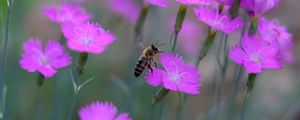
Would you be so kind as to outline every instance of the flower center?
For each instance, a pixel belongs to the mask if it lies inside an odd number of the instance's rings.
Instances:
[[[261,57],[260,56],[256,54],[252,54],[251,56],[250,54],[250,60],[256,63],[259,63],[261,61]]]
[[[41,54],[40,59],[41,64],[45,64],[44,65],[48,64],[48,60],[46,56],[42,55]]]
[[[85,45],[89,45],[91,42],[91,38],[86,36],[85,35],[82,39],[82,43]]]
[[[170,80],[174,82],[180,81],[182,78],[182,76],[178,73],[175,71],[174,72],[170,72],[168,75]]]

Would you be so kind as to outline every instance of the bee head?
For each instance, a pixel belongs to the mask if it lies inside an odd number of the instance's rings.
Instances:
[[[159,48],[156,46],[152,44],[151,47],[151,48],[155,53],[159,53]]]

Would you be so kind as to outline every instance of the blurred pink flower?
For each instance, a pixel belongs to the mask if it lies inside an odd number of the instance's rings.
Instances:
[[[86,106],[81,108],[78,113],[79,115],[80,120],[131,120],[131,117],[126,113],[122,113],[118,115],[117,113],[118,111],[116,107],[113,103],[109,102],[103,102],[97,101],[95,102],[90,104]]]
[[[54,70],[57,69],[65,67],[71,64],[71,58],[68,53],[65,52],[62,45],[61,45],[57,42],[53,40],[49,40],[44,51],[43,52],[41,40],[37,39],[32,39],[32,38],[25,42],[23,46],[24,52],[20,60],[20,63],[21,67],[29,72],[33,72],[38,71],[46,77],[51,77],[58,71]]]
[[[169,4],[168,0],[144,0],[146,3],[157,6],[162,7],[169,7],[170,6],[170,2]]]
[[[282,59],[290,63],[293,62],[293,58],[292,52],[291,54],[293,44],[292,43],[292,35],[287,31],[285,26],[280,25],[278,20],[276,19],[269,21],[265,18],[264,19],[263,17],[259,19],[258,31],[261,35],[264,40],[270,44],[275,46],[279,48],[280,51],[279,51],[282,57]]]
[[[85,22],[87,23],[75,24],[63,24],[62,29],[62,31],[67,40],[67,44],[69,48],[75,51],[83,52],[87,52],[92,53],[99,54],[105,51],[105,50],[108,46],[109,45],[116,40],[116,36],[111,33],[110,32],[103,29],[99,24],[95,23]]]
[[[201,37],[203,36],[203,31],[200,25],[196,23],[193,21],[189,20],[185,20],[182,26],[182,29],[179,35],[179,45],[183,50],[186,53],[190,55],[197,55],[200,50]]]
[[[213,29],[221,31],[227,34],[229,34],[233,32],[233,31],[242,27],[243,23],[240,17],[235,17],[237,18],[232,19],[228,16],[224,14],[220,13],[219,14],[217,10],[215,10],[207,8],[199,7],[201,8],[194,8],[194,11],[198,19],[203,22],[210,26]]]
[[[241,47],[237,45],[232,48],[229,53],[230,58],[235,62],[238,64],[243,65],[246,69],[247,73],[259,73],[263,71],[263,69],[280,69],[282,65],[281,61],[278,58],[278,48],[269,45],[264,42],[260,36],[245,36],[242,42],[242,49]]]
[[[136,4],[134,0],[110,0],[109,3],[109,9],[115,13],[123,17],[129,21],[133,23],[137,20],[139,12],[139,7],[137,3]]]
[[[208,5],[212,3],[214,1],[210,0],[175,0],[178,2],[182,4],[189,5]]]
[[[234,0],[215,0],[216,2],[222,5],[224,5],[231,6],[234,2]],[[242,1],[244,0],[240,0]]]
[[[196,67],[190,64],[185,64],[181,57],[176,55],[176,56],[171,53],[162,53],[160,56],[160,61],[163,66],[165,70],[162,70],[158,68],[153,68],[153,72],[152,73],[150,69],[146,77],[145,75],[146,82],[151,85],[154,86],[158,86],[162,85],[167,89],[169,89],[173,91],[178,91],[183,92],[189,94],[199,94],[200,92],[199,87],[200,89],[201,84],[200,83],[200,75],[197,70]]]
[[[260,16],[266,12],[267,12],[272,9],[276,7],[279,4],[280,0],[242,0],[241,3],[241,7],[247,8],[248,10],[248,14],[251,16]]]
[[[51,20],[55,22],[61,23],[70,22],[75,23],[79,22],[81,22],[79,23],[88,21],[91,17],[89,13],[87,13],[85,9],[76,4],[70,4],[64,3],[57,6],[47,6],[43,8],[43,13]]]

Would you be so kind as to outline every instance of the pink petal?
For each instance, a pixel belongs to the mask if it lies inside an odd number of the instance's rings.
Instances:
[[[46,46],[45,53],[46,57],[47,56],[49,64],[55,68],[60,68],[70,65],[72,61],[71,62],[71,58],[68,53],[65,52],[63,47],[58,42],[53,40],[49,40]]]
[[[248,60],[245,60],[244,65],[246,69],[247,73],[258,73],[262,72],[262,68],[261,68],[260,64],[258,64]]]
[[[41,55],[43,54],[42,51],[42,45],[40,40],[36,39],[29,39],[29,41],[25,42],[23,46],[24,52],[20,60],[20,63],[21,67],[29,72],[34,72],[39,69],[42,65],[39,60]]]
[[[128,114],[127,113],[123,113],[119,115],[113,120],[132,120]]]
[[[274,69],[280,69],[282,66],[282,64],[280,60],[272,59],[268,59],[263,61],[259,64],[263,67],[261,68]]]
[[[162,80],[166,73],[163,71],[157,68],[153,68],[153,72],[151,74],[151,70],[148,70],[148,73],[146,77],[145,75],[145,79],[147,83],[153,86],[160,86],[162,84]]]
[[[42,74],[47,78],[52,77],[56,72],[56,70],[52,68],[52,67],[48,65],[45,65],[40,68],[39,69],[39,70],[41,73]]]
[[[230,51],[229,53],[229,57],[235,62],[238,64],[242,64],[246,56],[245,52],[238,46],[234,46]]]

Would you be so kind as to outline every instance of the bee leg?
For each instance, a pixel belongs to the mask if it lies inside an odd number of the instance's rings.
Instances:
[[[151,60],[150,63],[146,66],[150,69],[151,73],[153,73],[153,68],[151,66]]]
[[[157,69],[157,63],[153,60],[151,60],[154,64]]]

